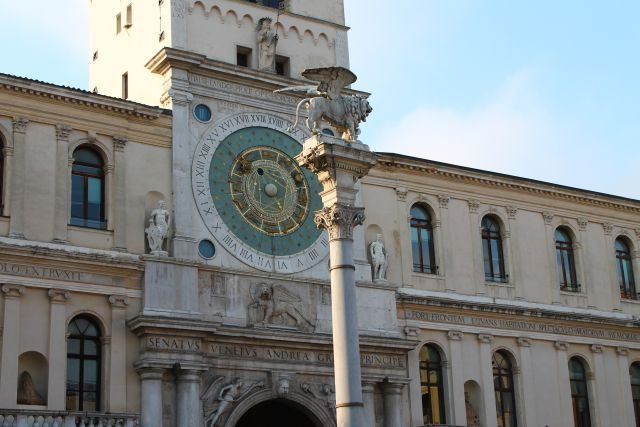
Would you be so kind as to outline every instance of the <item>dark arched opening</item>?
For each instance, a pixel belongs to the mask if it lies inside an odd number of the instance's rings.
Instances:
[[[260,403],[254,406],[245,413],[235,426],[238,427],[253,427],[257,426],[266,427],[321,427],[321,425],[309,411],[297,404],[283,399],[276,399]]]

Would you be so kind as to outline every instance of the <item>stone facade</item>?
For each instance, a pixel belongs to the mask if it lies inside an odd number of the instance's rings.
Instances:
[[[592,426],[631,426],[637,424],[629,368],[640,359],[639,304],[636,293],[618,286],[615,244],[621,237],[628,247],[630,265],[639,272],[640,202],[394,154],[378,153],[367,167],[377,163],[353,188],[354,167],[324,164],[319,179],[293,165],[291,147],[299,151],[312,135],[302,125],[290,130],[300,96],[273,90],[308,83],[298,76],[308,67],[349,64],[342,1],[290,0],[281,15],[275,8],[240,0],[200,1],[167,0],[155,3],[94,2],[91,7],[91,87],[106,96],[0,74],[0,139],[2,144],[0,242],[0,315],[1,323],[0,424],[27,425],[30,416],[68,426],[100,421],[107,425],[242,427],[259,421],[291,425],[336,426],[336,388],[332,339],[332,290],[329,273],[342,268],[328,242],[353,238],[352,269],[356,287],[362,393],[366,425],[379,427],[420,426],[426,424],[499,426],[516,419],[519,426],[574,426],[571,362],[578,359],[584,368],[586,413]],[[103,187],[101,221],[78,226],[76,219],[78,148],[99,154]],[[327,232],[308,226],[316,194],[310,189],[345,184],[329,166],[350,171],[349,205],[319,218]],[[269,16],[277,33],[276,70],[257,71],[256,24]],[[559,227],[570,234],[575,279],[560,286],[555,232]],[[490,217],[499,226],[500,260],[487,276],[483,219]],[[439,381],[425,394],[425,348],[436,352]],[[504,408],[504,392],[496,405],[494,375],[511,376],[512,408]],[[286,201],[294,188],[305,215],[293,208],[287,217],[273,214],[272,204]],[[431,247],[420,249],[411,243],[416,227],[430,234]],[[231,187],[234,175],[255,173],[255,187]],[[327,221],[347,213],[356,228],[332,229]],[[83,382],[73,376],[76,360],[87,363]],[[497,375],[497,353],[509,361]],[[121,100],[124,71],[129,100]],[[270,410],[286,414],[275,420],[267,418]],[[417,206],[430,220],[413,217]],[[77,329],[91,323],[97,331]],[[139,41],[158,38],[157,45]]]

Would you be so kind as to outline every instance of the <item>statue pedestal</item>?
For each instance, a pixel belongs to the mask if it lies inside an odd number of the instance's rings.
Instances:
[[[357,191],[355,187],[357,180],[365,176],[376,161],[376,157],[367,146],[358,142],[350,142],[324,135],[315,135],[305,141],[302,152],[295,158],[299,164],[307,168],[317,175],[323,189],[321,195],[324,208],[316,212],[315,221],[317,226],[327,230],[329,235],[332,313],[337,424],[341,427],[364,427],[366,424],[363,405],[361,368],[360,359],[353,245],[353,229],[364,222],[364,208],[354,206]]]

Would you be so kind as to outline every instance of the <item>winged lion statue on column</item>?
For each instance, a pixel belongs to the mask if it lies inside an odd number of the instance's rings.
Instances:
[[[359,95],[345,95],[341,93],[345,87],[355,82],[357,78],[350,70],[342,67],[328,67],[322,68],[306,69],[301,75],[310,80],[320,82],[316,85],[306,85],[287,87],[274,92],[301,92],[309,95],[299,102],[296,109],[296,119],[292,127],[296,126],[299,120],[300,108],[305,105],[308,110],[308,117],[306,124],[310,131],[315,134],[319,133],[320,120],[324,119],[342,133],[342,139],[348,141],[355,142],[359,133],[359,124],[365,121],[372,109],[366,97]]]

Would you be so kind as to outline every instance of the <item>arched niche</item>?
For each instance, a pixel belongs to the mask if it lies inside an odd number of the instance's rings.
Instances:
[[[480,385],[475,381],[469,380],[464,383],[465,406],[467,417],[467,423],[468,427],[479,427],[483,418],[483,402]]]
[[[21,405],[47,405],[48,383],[48,362],[44,355],[35,351],[29,351],[21,354],[18,360],[18,380],[17,403]]]

